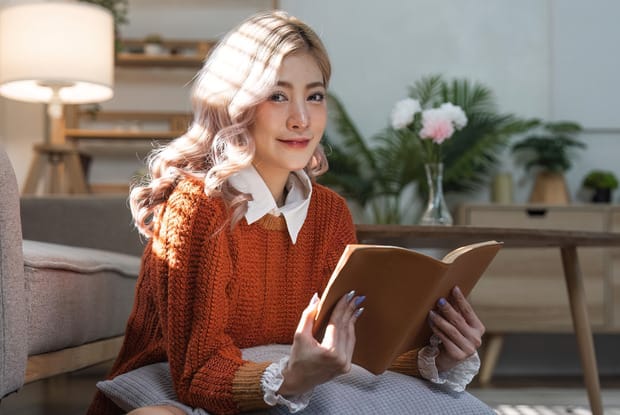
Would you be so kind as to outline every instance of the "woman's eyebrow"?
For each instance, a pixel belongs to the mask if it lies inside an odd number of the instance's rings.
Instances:
[[[306,89],[309,89],[317,87],[325,87],[324,83],[320,81],[315,81],[317,82],[313,82],[306,84]],[[293,87],[292,83],[285,81],[278,81],[276,86],[281,86],[287,88],[293,88]]]

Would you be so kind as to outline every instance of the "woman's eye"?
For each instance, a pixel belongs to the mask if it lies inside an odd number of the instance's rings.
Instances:
[[[325,95],[326,94],[317,92],[311,95],[310,94],[309,100],[312,101],[316,101],[320,102],[324,100],[325,99]]]
[[[269,100],[275,102],[282,102],[286,101],[286,98],[284,94],[280,93],[275,93],[270,96]]]

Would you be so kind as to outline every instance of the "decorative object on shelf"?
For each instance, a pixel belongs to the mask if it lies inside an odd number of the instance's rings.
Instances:
[[[423,110],[419,100],[411,98],[406,98],[396,103],[391,115],[391,127],[400,135],[404,135],[411,139],[419,139],[422,145],[425,170],[428,187],[428,197],[425,209],[418,222],[423,225],[451,225],[453,220],[444,198],[442,185],[443,171],[442,143],[453,136],[454,132],[461,129],[467,125],[467,117],[462,108],[449,102],[445,102],[436,107]]]
[[[592,170],[584,177],[582,186],[591,189],[593,192],[591,200],[594,203],[610,203],[612,199],[612,191],[618,187],[618,181],[615,175],[612,171],[602,170]]]
[[[165,51],[163,47],[163,40],[161,36],[157,34],[150,34],[144,38],[144,54],[149,55],[162,55]]]
[[[113,97],[114,51],[114,27],[112,14],[102,7],[76,2],[43,2],[18,4],[0,9],[0,94],[8,98],[30,102],[47,103],[50,123],[50,136],[44,145],[35,145],[35,154],[23,189],[23,193],[35,193],[41,178],[50,178],[46,191],[53,193],[67,192],[82,193],[87,191],[77,149],[65,141],[63,105],[106,101]],[[50,174],[45,174],[49,162]]]
[[[513,199],[513,181],[512,174],[508,172],[501,172],[494,177],[491,192],[491,199],[493,203],[502,204],[512,204],[514,200]]]
[[[571,202],[564,175],[572,166],[573,150],[584,149],[586,145],[574,137],[582,130],[581,126],[574,122],[565,121],[557,122],[544,122],[538,121],[536,126],[538,130],[512,146],[512,151],[515,155],[517,163],[523,164],[526,171],[536,170],[536,176],[534,185],[529,198],[530,203],[565,204]]]
[[[205,59],[212,47],[216,44],[216,40],[165,39],[161,40],[161,46],[157,48],[159,51],[150,51],[150,54],[145,53],[145,38],[137,39],[122,38],[120,49],[116,56],[116,65],[120,67],[161,67],[190,68],[194,71],[201,67]],[[164,53],[158,52],[162,49]]]
[[[330,94],[328,104],[334,130],[330,130],[324,139],[330,170],[318,179],[323,183],[335,189],[348,199],[360,222],[410,224],[416,222],[420,215],[420,200],[427,200],[428,190],[422,141],[388,127],[367,140],[362,136],[341,102],[334,96]],[[419,101],[422,107],[438,107],[441,103],[450,102],[460,107],[467,115],[467,126],[455,131],[453,137],[441,144],[444,167],[442,185],[444,194],[468,194],[488,184],[499,161],[499,155],[512,135],[526,132],[534,121],[521,119],[509,114],[498,113],[493,95],[488,87],[462,79],[445,80],[440,76],[427,76],[416,82],[410,89],[410,97]]]

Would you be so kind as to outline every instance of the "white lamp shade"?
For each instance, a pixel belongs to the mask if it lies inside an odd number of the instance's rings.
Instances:
[[[90,4],[74,2],[45,2],[20,4],[0,9],[0,94],[8,98],[32,102],[51,102],[52,90],[48,85],[62,85],[60,92],[60,101],[73,104],[105,101],[113,96],[114,50],[114,25],[111,13],[102,7]]]

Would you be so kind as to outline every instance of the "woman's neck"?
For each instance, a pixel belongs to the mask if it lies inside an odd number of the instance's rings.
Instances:
[[[286,186],[290,172],[282,170],[277,171],[267,170],[255,165],[255,168],[267,186],[275,201],[277,206],[280,207],[284,205],[287,193]]]

